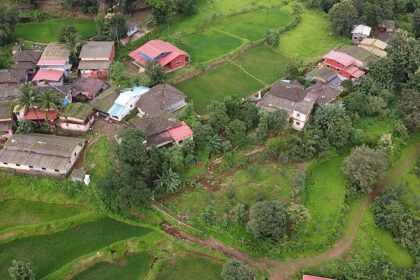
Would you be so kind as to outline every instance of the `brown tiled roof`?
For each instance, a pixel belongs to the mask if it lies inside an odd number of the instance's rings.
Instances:
[[[74,83],[70,86],[72,91],[81,92],[88,92],[96,95],[102,91],[102,90],[106,90],[110,86],[108,84],[101,80],[93,78],[80,78],[73,82]]]
[[[105,69],[109,69],[110,67],[110,61],[94,61],[90,60],[88,61],[84,60],[86,61],[80,61],[78,68],[80,70],[88,70]]]
[[[17,70],[28,70],[36,68],[36,64],[35,64],[31,62],[17,62],[11,66],[12,69]]]
[[[337,89],[332,87],[327,84],[317,83],[307,88],[308,92],[316,95],[317,97],[316,103],[320,105],[328,104],[329,103],[337,99],[341,92]]]
[[[112,52],[112,49],[114,45],[114,41],[88,41],[82,48],[80,54],[80,59],[93,58],[101,58],[106,59],[110,57]]]
[[[30,62],[34,64],[37,64],[42,54],[42,52],[41,51],[33,50],[23,50],[25,51],[20,51],[13,55],[12,60],[14,63],[23,62]]]
[[[378,27],[380,28],[389,29],[395,29],[396,25],[395,21],[391,20],[384,20],[380,23],[379,23]]]
[[[141,96],[139,100],[136,105],[139,108],[146,114],[152,116],[160,114],[164,111],[173,111],[180,108],[173,108],[174,105],[181,101],[185,100],[185,95],[180,91],[174,87],[170,85],[166,84],[159,84],[154,87],[149,91]]]
[[[290,83],[282,81],[279,81],[275,83],[267,94],[268,94],[281,98],[296,102],[300,102],[304,99],[306,95],[306,91],[305,91],[303,86],[299,84],[297,84],[293,82]]]
[[[26,82],[27,76],[27,74],[25,70],[18,70],[10,69],[6,69],[4,70],[0,70],[0,84],[3,83],[19,83]]]
[[[73,151],[77,145],[83,145],[84,139],[42,134],[32,134],[17,134],[13,136],[5,143],[4,147],[0,152],[0,161],[3,162],[49,168],[56,169],[69,169],[69,162]]]
[[[322,67],[324,68],[316,68],[307,74],[308,77],[311,77],[315,79],[321,79],[327,82],[331,81],[333,79],[337,76],[337,72],[327,67]]]
[[[19,95],[20,89],[20,85],[18,84],[0,84],[0,101],[11,100],[16,99]]]
[[[11,119],[11,102],[1,102],[0,105],[0,119]]]
[[[45,60],[66,60],[70,57],[70,52],[66,45],[62,43],[49,43],[44,50],[42,54],[40,59]]]
[[[175,117],[171,112],[165,112],[159,115],[150,117],[146,116],[141,118],[137,117],[130,121],[130,123],[144,133],[145,137],[149,137],[167,131],[168,129],[180,126],[183,123]]]

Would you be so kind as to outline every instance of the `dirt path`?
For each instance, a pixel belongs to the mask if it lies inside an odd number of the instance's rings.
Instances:
[[[394,167],[374,190],[371,194],[367,195],[363,201],[361,206],[353,213],[344,235],[331,249],[326,252],[316,255],[289,260],[280,261],[264,258],[257,261],[248,255],[235,249],[225,245],[216,239],[203,240],[197,237],[194,237],[177,229],[166,223],[162,223],[161,227],[166,233],[188,242],[196,243],[204,247],[218,251],[230,257],[235,258],[254,267],[267,269],[271,275],[271,280],[283,280],[290,279],[298,272],[306,268],[320,265],[325,262],[338,258],[348,250],[355,239],[363,218],[369,206],[372,202],[384,189],[388,185],[401,175],[400,174],[410,170],[412,163],[417,159],[417,154],[420,150],[420,143],[410,153],[403,158],[398,166]]]

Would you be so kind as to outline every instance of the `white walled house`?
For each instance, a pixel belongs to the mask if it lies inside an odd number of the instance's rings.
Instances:
[[[59,126],[61,129],[77,133],[85,133],[89,130],[95,119],[93,106],[89,104],[83,103],[71,103],[66,106],[62,113],[60,114],[59,121],[60,119]]]
[[[17,134],[8,139],[0,153],[0,168],[6,170],[13,170],[20,173],[25,173],[64,177],[69,174],[81,153],[85,145],[85,139],[31,133],[29,134]]]
[[[62,43],[49,43],[44,50],[37,64],[40,70],[47,70],[49,69],[62,71],[65,77],[68,77],[72,64],[70,60],[70,52],[68,48]]]
[[[114,102],[111,108],[107,112],[110,118],[117,121],[121,121],[132,111],[136,109],[136,104],[139,100],[142,95],[149,91],[149,88],[139,86],[129,89],[127,89],[120,93],[118,97]]]

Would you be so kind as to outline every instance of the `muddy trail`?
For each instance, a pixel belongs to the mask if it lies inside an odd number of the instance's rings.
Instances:
[[[297,273],[303,269],[320,265],[328,261],[338,258],[342,255],[349,249],[356,237],[359,228],[366,212],[372,202],[384,189],[388,185],[396,179],[403,173],[409,171],[413,162],[417,159],[417,154],[420,150],[420,145],[417,145],[415,149],[401,160],[401,164],[393,168],[375,189],[368,195],[364,199],[362,205],[354,213],[346,227],[344,235],[337,241],[333,247],[326,252],[306,257],[302,257],[294,259],[280,261],[266,258],[259,259],[255,259],[245,253],[228,246],[213,238],[207,240],[203,240],[197,237],[192,236],[174,227],[167,223],[162,223],[161,228],[167,233],[177,238],[187,242],[194,243],[207,248],[218,251],[228,256],[239,260],[251,266],[261,269],[265,269],[270,272],[270,280],[284,280],[291,279]]]

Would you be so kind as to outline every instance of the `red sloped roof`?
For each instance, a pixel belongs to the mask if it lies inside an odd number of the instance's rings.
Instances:
[[[303,275],[303,276],[302,280],[335,280],[333,279],[327,278],[314,276],[308,275]]]
[[[186,52],[167,42],[158,39],[156,40],[152,40],[130,53],[129,56],[135,60],[139,63],[143,65],[147,62],[140,54],[144,54],[152,59],[155,59],[162,54],[167,53],[169,54],[162,59],[161,58],[160,64],[163,66],[167,64],[171,61],[177,57],[181,55],[188,55]]]
[[[39,110],[35,109],[31,109],[27,111],[27,112],[24,116],[24,120],[45,120],[46,118],[46,111]],[[48,120],[52,122],[58,118],[58,112],[54,111],[55,110],[50,110],[48,114]]]
[[[347,72],[353,76],[353,77],[358,78],[362,77],[365,73],[365,72],[356,67],[357,66],[352,65],[350,66],[345,69],[346,71]]]
[[[349,55],[348,54],[332,50],[330,52],[323,56],[324,59],[328,59],[333,60],[338,62],[346,67],[356,62],[356,59]]]
[[[189,139],[193,137],[193,133],[189,126],[184,122],[181,123],[183,124],[179,126],[174,128],[169,129],[168,132],[173,140],[177,142],[183,141],[184,140]]]
[[[42,80],[58,82],[63,77],[64,73],[64,71],[57,70],[51,69],[47,69],[49,70],[39,70],[36,74],[32,80],[35,81],[44,81]]]
[[[49,65],[62,65],[64,66],[66,64],[67,60],[63,59],[40,59],[37,64],[38,66]]]

